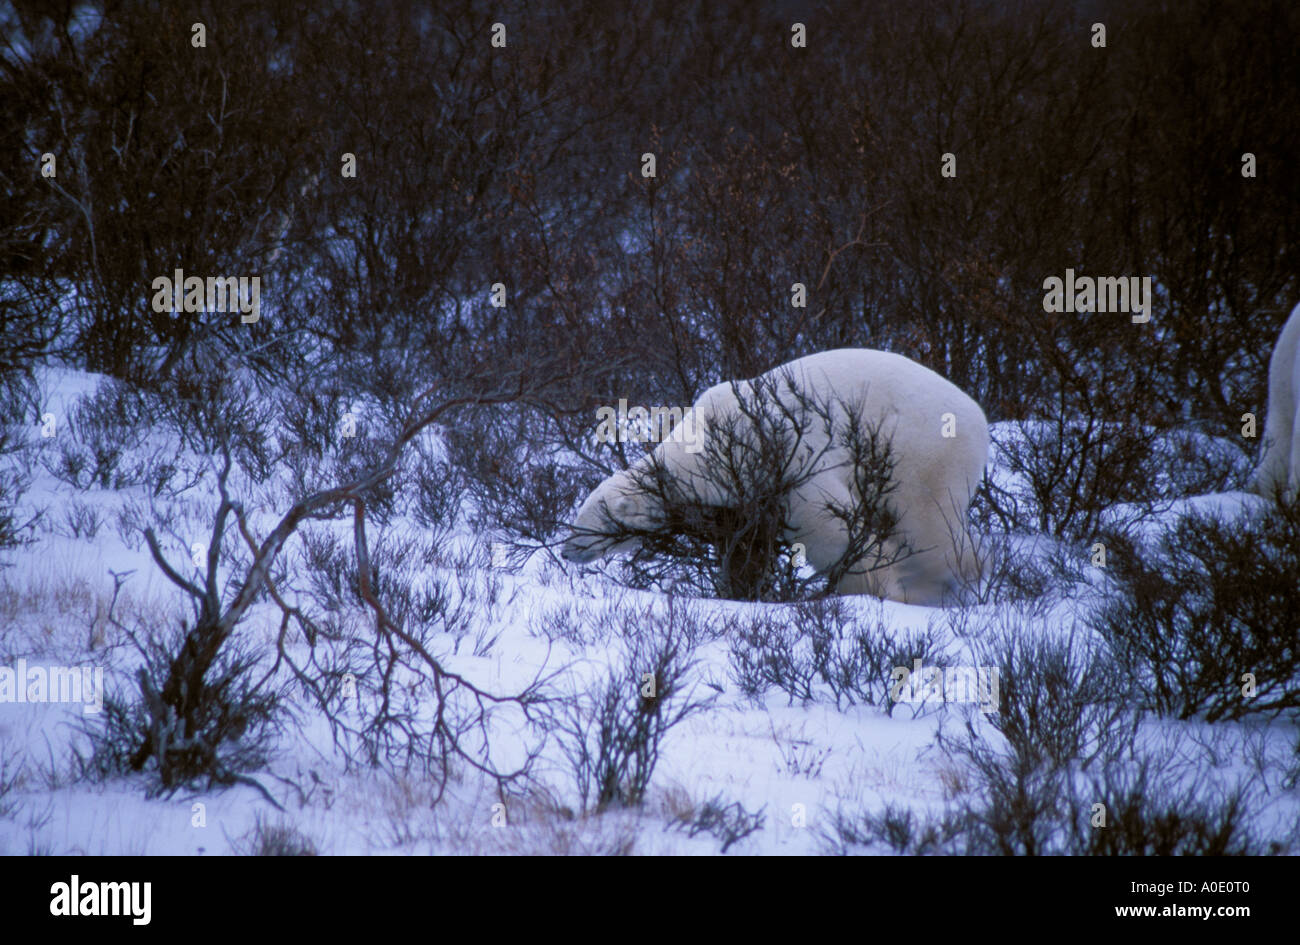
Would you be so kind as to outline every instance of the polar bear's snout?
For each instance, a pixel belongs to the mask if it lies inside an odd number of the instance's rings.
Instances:
[[[595,534],[588,530],[581,530],[569,537],[563,544],[560,551],[561,557],[572,563],[585,564],[602,558],[610,554],[635,551],[640,542],[635,536],[619,541],[615,536]]]
[[[561,548],[561,557],[568,561],[576,563],[588,563],[602,556],[602,552],[599,541],[591,538],[584,539],[579,536],[573,536],[566,540]]]
[[[634,551],[640,544],[635,535],[629,535],[627,530],[645,526],[647,521],[643,510],[648,501],[631,480],[629,472],[623,471],[608,478],[584,501],[571,527],[572,531],[561,547],[561,557],[573,563],[589,563],[610,554]]]

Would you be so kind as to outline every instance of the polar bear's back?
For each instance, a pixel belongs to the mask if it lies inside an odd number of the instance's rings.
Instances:
[[[962,492],[978,483],[988,459],[989,439],[987,419],[978,404],[951,381],[903,355],[871,349],[837,349],[797,359],[788,366],[810,380],[816,390],[826,382],[839,398],[861,404],[864,418],[879,425],[891,440],[897,465],[896,476],[904,492],[925,494],[928,499],[940,500],[956,486]]]
[[[902,355],[873,349],[842,348],[798,358],[764,376],[778,376],[786,370],[811,381],[810,389],[832,392],[842,399],[862,402],[867,410],[878,415],[895,414],[908,419],[936,417],[945,412],[954,412],[960,421],[963,417],[984,416],[977,403],[952,382],[926,367]]]
[[[981,471],[988,455],[987,421],[979,405],[955,384],[928,368],[904,356],[881,350],[846,348],[818,353],[801,358],[768,373],[775,376],[788,371],[801,380],[805,389],[823,393],[832,392],[836,398],[860,406],[865,419],[882,425],[882,430],[898,442],[897,429],[907,431],[901,442],[921,453],[925,466],[952,459],[954,453],[977,457]],[[956,436],[942,436],[950,413]]]
[[[873,349],[843,348],[808,355],[782,365],[760,376],[766,380],[779,380],[789,374],[804,390],[825,394],[831,393],[843,400],[860,401],[869,407],[881,407],[904,416],[921,413],[940,406],[969,415],[974,412],[984,417],[978,405],[958,387],[937,373],[902,355]],[[731,382],[727,380],[706,390],[696,401],[696,408],[708,411],[724,406],[729,407],[736,401]],[[757,378],[737,383],[742,392],[749,392]]]
[[[799,390],[817,399],[858,406],[863,419],[889,437],[893,448],[897,478],[905,493],[934,502],[949,494],[958,482],[973,488],[983,474],[989,451],[988,423],[980,406],[957,386],[935,372],[901,355],[873,349],[841,348],[805,356],[766,372],[761,379],[774,381],[781,400],[792,401],[783,378],[790,377]],[[746,398],[757,378],[736,383],[724,382],[707,389],[691,408],[699,430],[705,436],[718,418],[736,415],[737,392]],[[817,448],[822,437],[821,429],[806,429],[804,443]],[[945,426],[951,426],[954,436],[944,436]]]

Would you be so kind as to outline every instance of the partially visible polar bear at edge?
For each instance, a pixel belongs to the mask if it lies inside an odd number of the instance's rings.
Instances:
[[[1300,392],[1300,304],[1291,311],[1270,359],[1268,404],[1265,425],[1265,453],[1254,482],[1254,490],[1265,497],[1272,497],[1280,490],[1283,497],[1294,498],[1300,489],[1300,406],[1296,403]]]
[[[897,537],[906,542],[912,553],[886,566],[866,571],[871,562],[856,564],[834,589],[838,594],[871,594],[906,603],[938,605],[955,589],[960,577],[976,575],[966,531],[966,511],[983,475],[989,452],[988,420],[977,403],[947,379],[906,357],[874,349],[839,349],[799,358],[762,376],[773,381],[781,399],[797,399],[783,378],[789,377],[798,392],[836,405],[835,431],[842,429],[843,404],[860,407],[865,430],[877,427],[889,438],[895,464],[889,501],[899,518]],[[844,555],[849,539],[845,523],[826,512],[828,502],[845,509],[858,505],[849,450],[831,443],[808,482],[793,492],[787,509],[787,542],[804,544],[806,561],[818,572],[825,572]],[[657,499],[636,488],[630,471],[620,471],[602,482],[582,505],[561,554],[569,561],[588,562],[612,553],[635,550],[635,540],[618,544],[604,532],[610,521],[643,528],[657,520]],[[728,381],[704,391],[679,426],[695,431],[690,450],[681,437],[670,437],[632,467],[634,471],[658,460],[678,481],[698,483],[707,478],[700,475],[711,418],[737,415],[737,394]],[[815,455],[827,444],[825,424],[814,417],[804,434]],[[752,396],[754,380],[737,383],[742,397]]]

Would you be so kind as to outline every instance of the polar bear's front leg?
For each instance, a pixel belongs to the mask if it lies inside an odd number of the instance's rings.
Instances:
[[[852,500],[847,488],[840,483],[808,483],[795,491],[788,503],[786,539],[791,545],[803,545],[805,561],[818,573],[823,573],[842,559],[848,548],[849,536],[847,528],[843,520],[831,513],[830,508],[846,508]]]
[[[803,544],[806,562],[821,575],[841,564],[849,551],[850,537],[848,525],[842,516],[831,510],[847,511],[855,509],[858,503],[846,482],[840,481],[837,474],[827,474],[796,490],[789,505],[787,539],[792,544]],[[831,590],[838,595],[867,595],[899,599],[900,587],[892,565],[881,565],[879,560],[870,558],[853,562]],[[887,560],[900,552],[900,544],[896,539],[886,542],[883,550]]]

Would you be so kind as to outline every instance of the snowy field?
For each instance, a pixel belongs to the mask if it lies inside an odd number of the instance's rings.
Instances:
[[[649,624],[685,628],[692,656],[682,692],[699,706],[665,732],[643,799],[636,805],[585,803],[564,729],[508,709],[492,717],[488,742],[492,762],[504,770],[534,754],[529,776],[506,792],[461,760],[451,761],[445,786],[422,764],[367,764],[357,742],[341,749],[319,707],[279,664],[269,685],[282,687],[286,710],[264,765],[244,772],[253,782],[153,792],[150,772],[95,775],[89,734],[105,719],[104,692],[88,686],[80,703],[0,702],[0,853],[203,855],[264,852],[286,843],[324,854],[719,854],[889,853],[907,846],[854,836],[843,826],[887,809],[910,809],[918,822],[956,811],[995,820],[999,804],[968,747],[996,753],[1008,744],[969,692],[889,706],[880,677],[839,693],[815,678],[803,699],[777,686],[746,692],[737,641],[758,627],[799,640],[810,617],[797,605],[705,601],[621,588],[607,569],[577,568],[544,551],[519,564],[493,552],[493,537],[475,534],[462,521],[451,534],[434,536],[401,511],[371,526],[371,546],[406,543],[399,580],[449,590],[465,619],[425,641],[442,665],[494,694],[521,691],[537,680],[561,719],[563,700],[626,668],[639,631]],[[143,487],[76,489],[50,473],[65,426],[50,438],[28,430],[41,461],[23,509],[43,513],[30,544],[7,555],[0,577],[0,667],[94,667],[108,696],[131,697],[141,656],[130,640],[131,627],[181,625],[189,605],[152,559],[137,527],[150,504]],[[1244,784],[1242,821],[1255,838],[1282,851],[1294,842],[1300,799],[1295,784],[1294,729],[1256,721],[1208,723],[1144,715],[1107,770],[1143,784],[1138,755],[1159,760],[1146,774],[1150,794],[1184,785],[1190,797],[1212,803]],[[828,618],[838,633],[929,635],[944,665],[975,668],[980,698],[998,701],[1016,679],[980,677],[1000,628],[1032,639],[1067,640],[1083,653],[1093,639],[1080,618],[1105,595],[1101,571],[1080,567],[1074,580],[1034,599],[997,599],[960,608],[926,608],[855,596]],[[206,536],[218,498],[211,477],[165,501],[171,522],[161,541],[172,561],[188,561],[187,542]],[[263,597],[234,631],[263,672],[272,669],[282,610]],[[44,411],[66,419],[78,397],[96,389],[96,377],[57,369],[40,375]],[[274,480],[241,492],[253,530],[265,534],[288,505],[286,484]],[[339,717],[357,724],[374,708],[373,679],[344,682]],[[328,617],[363,641],[373,632],[373,618],[356,598],[343,594]],[[1082,805],[1102,765],[1080,751],[1066,768]],[[1239,516],[1261,500],[1236,493],[1198,498],[1190,503]],[[1045,563],[1072,554],[1053,542],[1019,535],[1021,553]],[[303,530],[335,536],[347,551],[352,519],[346,514]],[[308,659],[308,642],[291,626],[284,647],[300,665]],[[285,551],[290,575],[304,553],[300,534]]]

